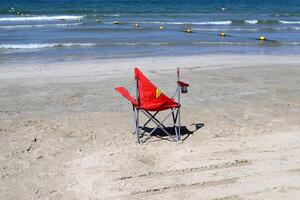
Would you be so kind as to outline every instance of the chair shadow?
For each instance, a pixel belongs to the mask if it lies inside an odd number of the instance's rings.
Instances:
[[[197,131],[203,127],[204,127],[204,123],[193,123],[192,125],[196,126],[194,130],[190,130],[185,126],[181,126],[181,133],[182,141],[186,140],[189,136],[193,134]],[[148,140],[154,136],[161,139],[168,140],[169,140],[169,138],[167,134],[162,130],[158,128],[149,136],[149,137],[145,139],[145,141]],[[166,127],[165,129],[170,135],[174,136],[176,135],[174,127]],[[145,127],[141,129],[145,132],[150,133],[151,133],[154,128]]]

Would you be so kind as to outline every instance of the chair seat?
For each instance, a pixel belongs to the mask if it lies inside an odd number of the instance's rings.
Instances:
[[[143,105],[138,108],[141,109],[148,111],[161,111],[173,108],[179,108],[180,106],[181,105],[176,102],[175,102],[171,104],[155,105],[145,105],[147,106]]]

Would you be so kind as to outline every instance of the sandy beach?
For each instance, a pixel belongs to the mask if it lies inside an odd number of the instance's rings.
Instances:
[[[0,199],[14,200],[35,199],[78,199],[82,200],[111,199],[236,199],[299,199],[300,191],[300,56],[248,55],[203,55],[201,56],[178,56],[98,60],[31,64],[27,63],[0,64]],[[132,93],[134,88],[133,69],[136,65],[140,67],[148,77],[167,94],[173,94],[176,84],[176,68],[180,66],[182,79],[191,84],[188,94],[182,96],[182,124],[190,133],[183,136],[184,140],[177,143],[163,140],[154,137],[142,145],[136,144],[131,107],[113,88],[117,86],[126,86]],[[203,127],[195,131],[195,124],[204,123]]]

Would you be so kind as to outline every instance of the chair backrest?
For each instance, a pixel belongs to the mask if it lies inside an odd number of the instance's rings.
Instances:
[[[163,109],[167,106],[173,105],[177,105],[177,103],[172,99],[168,97],[157,87],[137,68],[135,68],[135,70],[134,75],[137,82],[137,87],[138,95],[137,99],[140,106],[141,107],[150,110],[156,110]]]

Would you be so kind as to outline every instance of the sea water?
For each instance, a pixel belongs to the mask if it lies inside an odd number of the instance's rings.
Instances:
[[[284,55],[300,53],[300,0],[225,0],[221,1],[199,0],[103,0],[1,0],[0,5],[0,62],[30,60],[35,61],[44,60],[49,61],[62,60],[132,57],[143,56],[180,55],[222,54],[236,53],[241,54],[267,54]],[[267,40],[262,42],[257,39],[263,35]],[[185,29],[191,29],[193,33],[186,33]],[[220,36],[221,31],[225,33],[225,37]],[[113,23],[118,20],[118,24]],[[140,27],[135,27],[136,23]]]

